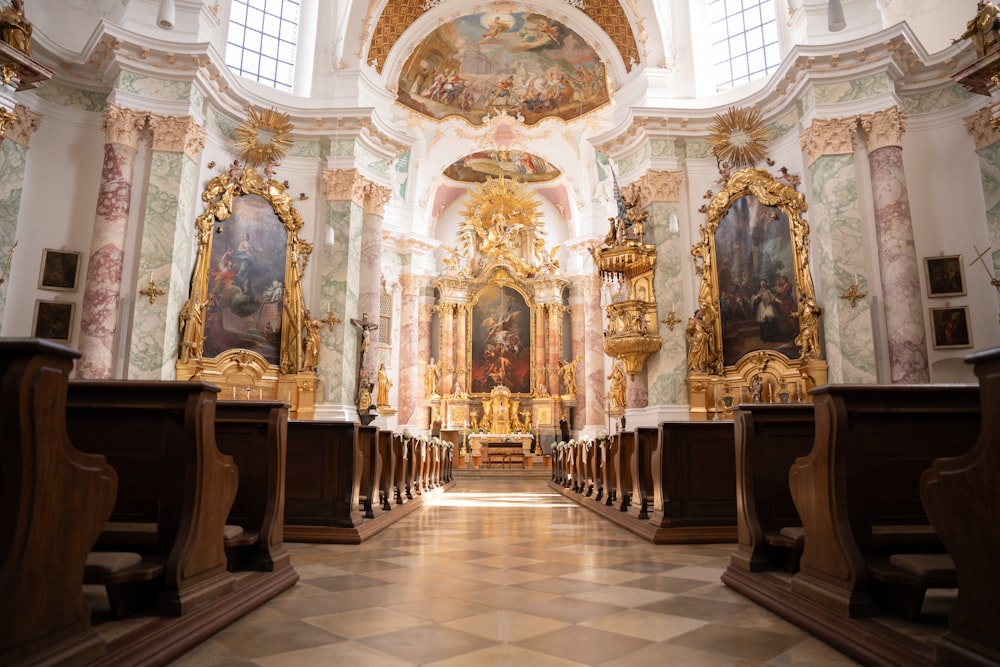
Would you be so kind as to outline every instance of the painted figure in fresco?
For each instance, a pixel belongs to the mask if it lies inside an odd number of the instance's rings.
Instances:
[[[774,294],[766,280],[760,279],[758,289],[753,298],[752,303],[755,315],[755,319],[759,326],[761,340],[765,342],[774,341],[779,337],[776,330],[777,320],[774,301]]]

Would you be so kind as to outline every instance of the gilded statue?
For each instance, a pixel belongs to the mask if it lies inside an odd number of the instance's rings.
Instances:
[[[822,314],[822,310],[813,298],[808,297],[805,293],[801,293],[799,299],[799,309],[792,315],[799,319],[799,333],[794,340],[800,349],[800,356],[804,360],[820,358],[819,341],[818,343],[819,325],[818,318]]]
[[[977,13],[975,17],[967,22],[967,29],[958,39],[972,39],[979,59],[983,59],[988,49],[1000,41],[1000,31],[997,30],[1000,23],[1000,11],[996,5],[989,0],[980,0],[977,6]]]
[[[575,367],[582,359],[582,357],[577,357],[571,361],[564,361],[560,362],[559,372],[564,386],[566,395],[573,396],[577,394],[578,388],[575,375]]]
[[[425,392],[427,397],[438,395],[438,382],[440,378],[440,367],[435,363],[433,357],[427,365],[425,372]]]
[[[711,370],[715,356],[712,351],[714,334],[709,323],[705,321],[702,311],[699,307],[688,321],[685,333],[689,345],[688,354],[688,370],[707,372]]]
[[[314,371],[319,364],[320,336],[321,330],[324,325],[323,321],[311,317],[310,311],[306,310],[303,319],[303,358],[302,369],[306,371]]]
[[[376,405],[380,407],[389,407],[389,391],[392,385],[385,367],[384,361],[379,367],[377,373]]]
[[[208,305],[208,300],[202,300],[192,297],[185,302],[179,317],[179,327],[182,337],[180,356],[180,362],[185,363],[191,358],[200,358],[202,354],[204,338],[204,326],[205,310]]]
[[[33,29],[32,24],[25,18],[23,0],[11,0],[10,4],[0,9],[0,36],[4,42],[28,56],[32,56],[32,49],[30,39]]]
[[[607,378],[611,381],[609,394],[610,405],[612,409],[624,409],[626,406],[626,387],[625,374],[620,364],[614,363],[611,373]]]

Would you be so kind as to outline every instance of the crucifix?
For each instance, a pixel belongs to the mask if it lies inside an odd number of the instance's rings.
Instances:
[[[371,342],[371,330],[377,330],[379,326],[378,324],[369,322],[367,313],[363,313],[363,316],[361,320],[353,318],[349,321],[361,330],[362,339],[360,348],[363,360],[365,357],[365,353]]]
[[[992,248],[988,247],[984,250],[980,252],[974,244],[972,249],[977,253],[975,258],[969,264],[970,267],[977,262],[981,263],[989,278],[992,285],[1000,292],[1000,279],[996,278],[986,263],[984,257]]]

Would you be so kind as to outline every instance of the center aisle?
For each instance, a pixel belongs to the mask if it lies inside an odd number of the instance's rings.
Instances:
[[[286,544],[301,579],[299,584],[172,663],[187,667],[208,665],[317,666],[441,666],[505,665],[530,666],[614,665],[624,667],[775,665],[780,667],[857,664],[722,585],[719,578],[728,561],[732,545],[651,545],[547,489],[547,475],[461,476],[453,490],[431,499],[423,508],[361,546]]]

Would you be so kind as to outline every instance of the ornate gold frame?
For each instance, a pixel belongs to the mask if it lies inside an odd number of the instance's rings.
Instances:
[[[222,386],[221,399],[260,399],[283,400],[292,404],[290,415],[300,419],[310,418],[314,412],[317,378],[314,372],[301,370],[303,361],[302,333],[305,316],[301,279],[313,247],[298,235],[304,222],[282,184],[271,178],[270,170],[266,168],[263,176],[250,166],[243,168],[236,161],[229,169],[210,180],[202,196],[207,208],[197,219],[196,228],[198,245],[190,295],[182,310],[180,328],[182,335],[176,373],[178,380],[202,379]],[[270,364],[256,352],[239,348],[226,351],[213,358],[203,358],[205,310],[208,305],[209,273],[213,239],[216,225],[231,218],[236,197],[255,194],[269,203],[286,231],[286,254],[279,365]]]
[[[701,278],[697,300],[709,335],[707,359],[693,368],[690,358],[687,378],[690,410],[693,416],[705,418],[724,416],[739,402],[750,399],[751,384],[757,375],[764,385],[758,400],[769,402],[808,400],[807,389],[827,382],[827,364],[821,357],[817,328],[805,331],[806,340],[795,339],[800,351],[800,359],[791,359],[776,350],[758,350],[747,353],[731,366],[724,366],[724,359],[715,234],[721,221],[735,201],[746,196],[756,197],[764,207],[778,207],[788,219],[794,263],[795,287],[805,298],[815,304],[815,291],[809,265],[809,225],[802,215],[808,208],[802,193],[776,180],[767,170],[748,168],[733,172],[722,190],[714,196],[707,208],[707,220],[701,228],[701,240],[690,250]]]

